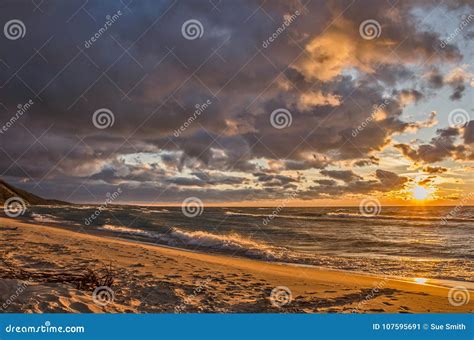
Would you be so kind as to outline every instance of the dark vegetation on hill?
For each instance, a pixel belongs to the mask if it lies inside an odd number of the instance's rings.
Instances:
[[[0,179],[0,204],[4,204],[6,200],[12,197],[18,197],[22,199],[26,202],[31,205],[56,205],[69,204],[69,203],[62,201],[50,199],[45,199],[40,197],[21,189],[15,187],[11,185]]]

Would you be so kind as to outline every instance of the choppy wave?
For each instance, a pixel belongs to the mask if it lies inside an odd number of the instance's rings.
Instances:
[[[175,227],[170,228],[168,233],[164,234],[145,230],[128,228],[123,226],[105,225],[98,229],[138,236],[145,236],[154,240],[160,243],[175,247],[184,247],[190,249],[210,249],[228,254],[239,255],[272,261],[283,261],[288,259],[288,253],[286,249],[272,246],[246,238],[237,234],[231,234],[221,235],[203,231],[188,231]]]
[[[137,235],[152,236],[151,232],[139,229],[134,229],[122,226],[118,226],[106,224],[101,227],[97,228],[103,230],[104,230],[121,233],[124,233],[132,235]]]
[[[226,211],[225,215],[256,217],[267,218],[271,216],[274,218],[278,218],[298,220],[310,220],[319,221],[323,220],[330,221],[336,221],[342,219],[352,219],[383,220],[404,221],[408,220],[413,221],[422,221],[443,223],[443,217],[448,222],[474,222],[474,218],[466,217],[452,217],[448,216],[444,217],[405,216],[387,215],[378,215],[372,216],[364,214],[338,211],[332,212],[327,212],[311,216],[276,214],[273,215],[272,212],[265,214],[246,213],[244,212]]]
[[[32,213],[31,216],[33,219],[34,220],[41,223],[56,223],[61,222],[63,221],[54,216],[50,214],[44,214]]]
[[[302,216],[294,215],[276,214],[272,214],[274,213],[270,212],[267,214],[260,214],[248,213],[240,212],[226,211],[225,213],[226,215],[241,216],[256,217],[267,218],[271,216],[275,218],[297,219],[302,220],[316,220],[320,219],[320,217],[316,217]]]

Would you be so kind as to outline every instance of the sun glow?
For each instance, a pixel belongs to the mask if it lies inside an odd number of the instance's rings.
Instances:
[[[412,194],[414,199],[419,200],[425,200],[429,198],[431,194],[431,191],[428,189],[422,186],[416,185],[412,190]]]

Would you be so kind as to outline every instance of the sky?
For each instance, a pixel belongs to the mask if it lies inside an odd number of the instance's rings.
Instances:
[[[0,37],[0,176],[9,183],[43,196],[81,203],[100,203],[120,188],[121,193],[115,203],[150,204],[177,204],[192,196],[210,205],[252,205],[271,206],[281,199],[294,206],[356,205],[367,198],[391,205],[449,205],[472,204],[474,152],[474,1],[379,1],[215,1],[88,1],[82,0],[58,1],[3,0],[0,5],[0,22],[4,29]]]

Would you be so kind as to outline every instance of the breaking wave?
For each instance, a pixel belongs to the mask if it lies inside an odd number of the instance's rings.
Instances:
[[[44,214],[32,213],[31,216],[32,217],[34,221],[42,223],[56,223],[61,222],[63,221],[54,216],[50,214]]]
[[[289,259],[288,250],[280,247],[275,247],[243,237],[237,234],[229,234],[223,235],[215,234],[204,231],[188,231],[175,227],[170,228],[167,233],[161,233],[139,229],[134,229],[121,226],[105,225],[98,229],[131,235],[142,236],[150,238],[159,243],[174,247],[200,250],[207,249],[232,255],[238,255],[247,257],[272,261],[285,261]]]

